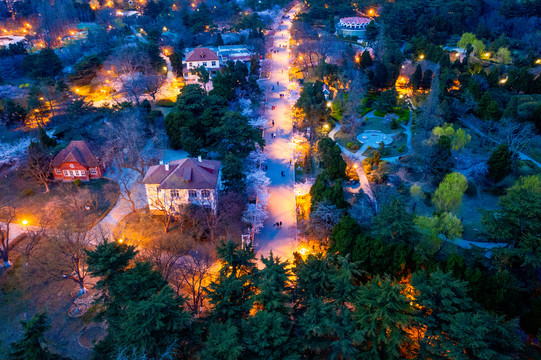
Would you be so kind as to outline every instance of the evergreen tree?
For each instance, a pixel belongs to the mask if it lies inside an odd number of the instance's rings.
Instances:
[[[498,182],[504,179],[508,175],[509,175],[512,169],[512,162],[513,152],[509,150],[508,146],[505,144],[501,144],[493,151],[488,161],[488,175],[494,182]]]
[[[246,359],[297,359],[299,355],[295,353],[296,346],[290,337],[291,326],[289,302],[289,282],[290,272],[286,267],[288,262],[283,262],[278,258],[273,256],[271,251],[269,258],[260,257],[264,267],[259,272],[255,284],[259,292],[254,296],[255,306],[260,310],[246,322],[245,339],[247,352]]]
[[[405,329],[411,324],[412,318],[409,300],[403,293],[404,287],[394,283],[388,278],[382,278],[376,275],[371,281],[364,286],[360,287],[358,295],[354,302],[355,309],[354,314],[354,318],[358,329],[364,333],[365,339],[363,343],[369,353],[366,355],[373,359],[396,359],[400,358],[400,350],[408,343],[409,339]]]
[[[216,37],[215,46],[220,46],[224,45],[224,40],[223,42],[222,34],[220,33],[218,33]]]
[[[66,359],[64,357],[50,353],[47,349],[42,347],[44,334],[50,327],[47,323],[47,314],[43,312],[35,314],[29,321],[21,321],[22,326],[24,331],[24,335],[22,339],[11,344],[11,351],[8,357],[9,360],[59,360]]]
[[[508,241],[517,247],[524,236],[538,236],[541,232],[541,176],[537,175],[533,175],[519,178],[514,185],[507,190],[507,194],[501,197],[498,202],[499,209],[492,211],[488,211],[483,214],[483,223],[493,239]]]
[[[255,256],[251,247],[241,247],[230,240],[227,242],[222,241],[217,248],[217,252],[222,264],[219,274],[216,280],[211,283],[209,287],[209,301],[213,308],[210,316],[224,323],[231,320],[240,327],[240,320],[247,318],[250,310],[254,301],[253,297],[255,288],[254,283],[256,277],[257,271],[255,264]]]
[[[419,235],[413,223],[414,215],[407,212],[404,204],[398,198],[393,198],[388,204],[384,204],[381,208],[381,211],[375,216],[374,220],[375,234],[380,237],[383,241],[391,243],[400,243],[411,244],[415,242],[417,236]]]
[[[243,349],[238,327],[234,325],[231,321],[224,323],[212,323],[209,329],[209,334],[206,342],[204,345],[201,355],[201,359],[214,360],[233,360],[242,359]]]
[[[105,307],[100,316],[107,321],[109,328],[107,336],[94,349],[94,359],[113,356],[126,349],[131,349],[142,352],[151,357],[161,354],[171,347],[182,336],[182,332],[187,326],[190,316],[184,311],[182,298],[177,297],[159,272],[153,270],[150,263],[137,261],[133,265],[132,260],[137,253],[133,247],[104,240],[93,251],[89,251],[87,260],[90,273],[94,276],[101,277],[97,284],[96,288],[102,292],[101,301]]]
[[[422,69],[420,64],[418,64],[415,71],[411,77],[410,80],[410,84],[415,92],[417,90],[421,87],[421,83],[423,78],[423,74]]]
[[[445,175],[449,173],[452,168],[451,145],[451,140],[446,136],[440,136],[437,143],[432,146],[427,163],[429,167],[429,169],[433,176],[433,183],[438,184],[442,181]]]
[[[444,358],[448,349],[454,345],[448,336],[451,324],[458,313],[472,311],[473,304],[466,292],[467,286],[467,282],[454,279],[451,273],[445,273],[440,270],[430,274],[425,272],[417,273],[412,276],[411,283],[416,292],[415,296],[418,312],[416,319],[419,328],[426,329],[419,340],[419,356],[424,359]]]
[[[361,67],[366,69],[367,68],[372,66],[373,64],[373,60],[368,50],[365,50],[362,54],[360,63]]]

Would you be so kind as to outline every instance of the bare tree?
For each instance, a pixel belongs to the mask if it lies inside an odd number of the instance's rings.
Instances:
[[[150,60],[147,54],[142,51],[135,45],[127,45],[117,50],[112,56],[110,62],[113,67],[116,68],[117,74],[116,79],[122,86],[123,91],[126,93],[127,97],[139,105],[140,96],[145,93],[145,82],[138,79],[145,74],[150,74],[151,70]]]
[[[142,256],[151,261],[162,275],[165,280],[169,280],[175,268],[177,261],[188,253],[188,249],[193,247],[192,241],[178,233],[174,235],[163,235],[153,239],[147,243],[150,244],[142,250]]]
[[[135,200],[135,193],[132,189],[133,184],[129,182],[129,177],[124,175],[120,178],[119,182],[120,190],[120,194],[121,198],[130,203],[130,205],[132,213],[137,213],[138,211]]]
[[[160,93],[162,85],[166,79],[166,76],[162,74],[158,74],[156,75],[144,75],[140,76],[138,80],[141,84],[141,86],[144,91],[144,93],[150,95],[155,102],[156,100],[156,95]]]
[[[93,238],[88,231],[78,232],[67,226],[63,227],[49,234],[46,241],[41,242],[39,256],[35,257],[41,270],[47,274],[53,280],[69,279],[76,283],[79,287],[79,296],[87,292],[85,280],[88,272],[87,267],[87,252],[90,248]]]
[[[355,71],[353,79],[351,83],[348,99],[346,104],[346,108],[343,119],[344,127],[344,131],[350,134],[354,133],[356,129],[357,122],[362,105],[363,98],[366,93],[368,80],[365,75],[358,71]]]
[[[137,171],[143,178],[150,162],[149,157],[145,149],[145,127],[141,118],[142,116],[141,112],[137,110],[129,110],[121,113],[109,126],[110,134],[109,146],[115,149],[114,156],[122,167],[130,168]],[[149,140],[153,142],[154,138]]]
[[[497,128],[497,137],[504,143],[512,150],[519,152],[527,151],[529,147],[532,140],[533,134],[533,125],[526,123],[520,123],[516,122],[509,118],[505,118],[500,121]]]
[[[326,199],[317,204],[315,208],[310,215],[309,228],[319,240],[324,239],[323,243],[326,247],[329,243],[329,237],[331,232],[334,227],[340,220],[343,210],[338,208]]]
[[[213,265],[213,259],[210,250],[204,248],[197,250],[191,251],[188,255],[181,258],[177,269],[175,272],[175,280],[174,285],[180,295],[182,293],[188,296],[186,303],[187,307],[194,313],[199,313],[204,305],[205,287],[210,281],[212,276],[210,271]]]
[[[22,252],[24,257],[28,260],[31,256],[33,251],[47,235],[48,228],[47,227],[48,223],[42,219],[38,223],[38,225],[32,227],[27,230],[27,241],[25,247]]]
[[[50,162],[51,164],[52,157],[38,143],[31,142],[27,152],[27,156],[25,170],[35,181],[40,183],[45,186],[46,191],[44,192],[49,192],[49,184],[52,180],[50,174],[51,176]]]
[[[0,255],[4,263],[5,268],[12,266],[9,260],[9,254],[10,228],[12,223],[16,216],[16,211],[14,207],[9,206],[5,206],[0,209],[0,244],[1,246],[0,251]]]

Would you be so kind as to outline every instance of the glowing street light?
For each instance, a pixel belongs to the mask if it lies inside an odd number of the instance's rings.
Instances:
[[[332,105],[333,104],[329,101],[328,103],[327,101],[327,107],[329,107],[329,109]]]
[[[368,13],[369,13],[370,16],[373,16],[374,14],[374,10],[372,9],[370,9]]]
[[[167,66],[164,66],[163,69],[165,71],[167,71]]]
[[[302,61],[303,60],[303,56],[300,56],[299,59],[300,60]]]
[[[303,256],[304,256],[309,253],[309,250],[303,247],[299,249],[299,253]]]
[[[483,55],[488,58],[490,57],[490,53],[488,52],[487,52]]]
[[[29,223],[28,222],[25,218],[23,221],[22,219],[22,223],[21,221],[22,225],[26,225],[25,226]]]
[[[534,62],[537,64],[541,64],[541,59],[538,59]]]
[[[423,60],[425,57],[422,53],[419,57],[420,60]]]
[[[119,240],[118,238],[118,243],[122,244],[124,240],[121,238]]]

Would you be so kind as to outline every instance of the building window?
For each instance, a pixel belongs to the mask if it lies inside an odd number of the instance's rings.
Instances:
[[[55,169],[56,176],[57,175],[61,175],[62,174],[62,170],[58,169]]]
[[[180,198],[180,191],[177,189],[172,189],[174,190],[170,190],[170,194],[172,199],[176,199]]]
[[[201,195],[203,199],[204,198],[206,199],[210,197],[210,190],[206,189],[205,189],[201,191]]]
[[[216,61],[212,61],[211,65],[212,63],[212,66],[216,66]]]
[[[90,168],[89,171],[91,175],[97,175],[97,169],[95,168]]]
[[[190,62],[188,63],[189,67],[192,67],[194,65],[192,64],[194,63]]]
[[[69,177],[70,175],[68,170],[64,170],[63,173],[64,177]]]
[[[189,199],[194,200],[192,199],[197,199],[197,191],[195,190],[188,190]]]
[[[207,67],[207,62],[203,62],[203,66],[206,67]]]
[[[81,170],[80,172],[80,176],[86,176],[86,174],[84,170]]]

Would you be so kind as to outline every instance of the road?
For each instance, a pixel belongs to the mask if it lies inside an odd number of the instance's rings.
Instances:
[[[290,19],[284,19],[281,25],[281,15],[275,21],[274,26],[276,30],[273,47],[278,51],[265,61],[270,62],[270,75],[268,79],[264,79],[259,82],[267,97],[266,116],[270,121],[274,120],[275,125],[269,124],[269,128],[264,133],[266,143],[265,152],[268,156],[267,167],[267,175],[270,179],[271,184],[269,188],[270,198],[268,208],[269,216],[259,234],[255,236],[254,244],[258,255],[268,256],[269,251],[283,259],[292,259],[292,253],[297,250],[296,234],[297,230],[296,219],[294,187],[294,166],[290,162],[293,158],[293,145],[291,141],[292,122],[291,111],[293,100],[288,98],[287,91],[290,84],[288,73],[289,54],[288,49],[279,46],[289,44],[289,27],[291,23]],[[291,18],[298,10],[298,4],[286,14]],[[282,222],[282,226],[274,226],[278,222]],[[284,93],[284,97],[279,96]],[[281,176],[283,171],[285,176]]]

